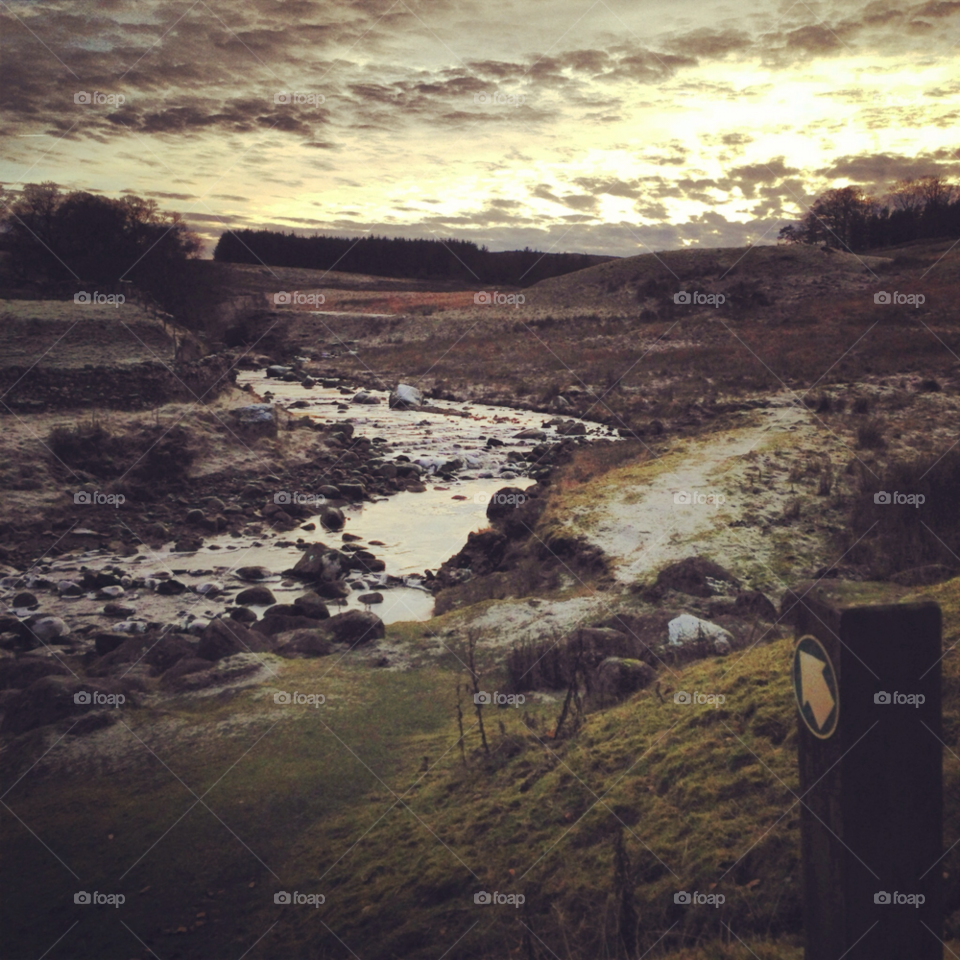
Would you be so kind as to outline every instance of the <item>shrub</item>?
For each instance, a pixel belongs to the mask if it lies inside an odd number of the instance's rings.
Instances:
[[[857,447],[861,449],[879,449],[885,446],[885,442],[881,426],[879,422],[874,420],[861,425],[858,429],[857,434]]]

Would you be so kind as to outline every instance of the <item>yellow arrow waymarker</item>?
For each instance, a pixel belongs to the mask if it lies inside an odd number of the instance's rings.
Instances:
[[[820,739],[827,739],[835,732],[839,714],[839,695],[837,677],[827,651],[819,640],[811,635],[806,635],[798,641],[795,648],[792,672],[795,696],[801,716],[810,732]]]
[[[824,673],[828,668],[827,664],[818,658],[801,651],[799,655],[804,704],[808,704],[812,709],[818,728],[822,729],[835,705],[835,701],[824,678]]]

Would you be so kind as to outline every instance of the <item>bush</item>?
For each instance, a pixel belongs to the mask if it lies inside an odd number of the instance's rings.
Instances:
[[[862,470],[859,497],[855,498],[851,511],[851,541],[855,544],[851,555],[855,562],[868,564],[874,576],[884,578],[896,572],[928,564],[944,564],[951,567],[960,566],[960,500],[956,492],[960,485],[960,451],[954,450],[940,457],[928,457],[907,462],[893,462],[879,478]],[[923,496],[922,504],[875,502],[879,493]]]
[[[860,426],[857,432],[857,447],[861,449],[879,449],[885,447],[885,442],[881,426],[878,421],[871,421]]]

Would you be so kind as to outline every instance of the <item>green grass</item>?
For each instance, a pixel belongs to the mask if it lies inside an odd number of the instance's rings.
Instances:
[[[739,654],[692,664],[673,675],[662,673],[660,692],[646,690],[618,706],[590,715],[576,739],[555,742],[545,736],[559,712],[557,704],[527,703],[522,708],[484,711],[491,756],[482,753],[470,706],[464,705],[469,736],[466,767],[459,758],[454,702],[457,674],[443,665],[402,674],[312,661],[286,663],[275,688],[326,694],[326,706],[283,715],[268,688],[131,714],[131,727],[164,759],[169,771],[141,747],[110,760],[91,760],[53,776],[34,770],[4,799],[29,828],[7,814],[4,819],[5,862],[18,865],[16,880],[8,869],[3,894],[4,925],[20,956],[40,956],[76,919],[81,922],[47,955],[52,958],[147,957],[122,920],[163,957],[267,958],[470,958],[611,958],[615,957],[614,837],[621,830],[630,862],[641,952],[682,960],[800,959],[802,943],[795,712],[789,681],[789,638]],[[942,603],[945,623],[944,740],[951,745],[960,733],[960,669],[952,646],[960,637],[960,579],[927,591]],[[945,751],[946,847],[960,837],[960,762]],[[72,906],[72,894],[81,889],[127,893],[127,904],[117,911]],[[724,893],[723,908],[675,906],[672,895],[679,890]],[[523,909],[474,905],[473,894],[481,890],[524,894]],[[324,894],[322,908],[273,905],[276,890]],[[955,848],[944,861],[948,903],[960,903],[960,855]],[[720,708],[675,705],[677,689],[725,695]],[[177,777],[197,791],[217,816],[198,805],[178,821],[196,799]],[[960,930],[960,912],[946,923],[950,939]],[[81,875],[76,881],[53,854]],[[142,856],[122,882],[117,878]]]

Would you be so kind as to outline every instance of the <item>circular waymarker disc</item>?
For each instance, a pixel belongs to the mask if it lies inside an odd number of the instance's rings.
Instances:
[[[835,732],[839,716],[840,700],[836,672],[828,654],[822,643],[815,637],[809,634],[800,638],[795,647],[792,665],[792,679],[797,706],[804,723],[813,735],[820,739],[827,739]]]

